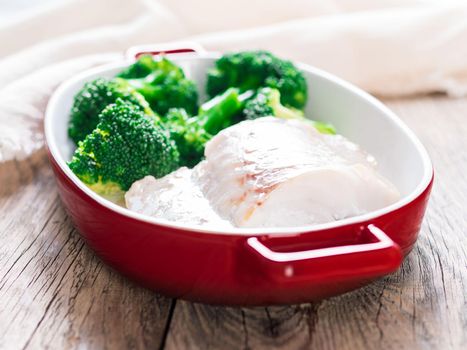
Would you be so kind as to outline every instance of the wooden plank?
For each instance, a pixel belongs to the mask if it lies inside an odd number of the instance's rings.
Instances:
[[[193,348],[198,349],[230,349],[249,348],[260,349],[283,348],[344,349],[456,349],[467,348],[466,340],[467,328],[466,320],[467,272],[466,268],[467,254],[467,175],[467,99],[455,100],[438,96],[425,98],[387,101],[388,105],[398,113],[416,132],[427,147],[436,167],[436,181],[427,214],[418,243],[399,271],[362,289],[317,303],[286,307],[258,308],[224,308],[177,301],[166,343],[168,349]]]
[[[0,241],[2,245],[0,252],[0,349],[30,349],[107,348],[111,349],[156,348],[161,345],[171,304],[171,300],[134,285],[106,266],[88,249],[67,218],[59,201],[51,171],[46,162],[43,151],[30,161],[18,163],[12,161],[0,168],[0,183],[7,185],[0,189]]]

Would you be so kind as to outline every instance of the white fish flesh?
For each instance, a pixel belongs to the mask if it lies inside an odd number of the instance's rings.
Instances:
[[[241,227],[289,227],[329,222],[361,214],[387,206],[398,200],[400,196],[396,188],[376,170],[376,160],[359,147],[342,136],[321,134],[311,124],[298,120],[287,120],[271,117],[267,117],[249,121],[245,121],[223,130],[207,144],[205,152],[206,159],[191,170],[184,168],[157,180],[147,177],[135,183],[126,195],[127,208],[141,213],[183,223]]]

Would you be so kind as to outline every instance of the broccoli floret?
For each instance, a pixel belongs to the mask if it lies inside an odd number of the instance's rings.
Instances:
[[[311,124],[320,132],[326,134],[336,134],[335,130],[333,126],[329,124],[305,118],[303,111],[290,107],[286,107],[281,104],[280,94],[279,90],[267,87],[259,89],[256,95],[246,103],[243,113],[245,119],[255,119],[267,116],[274,116],[283,119],[299,119]]]
[[[196,114],[198,107],[198,92],[194,82],[185,78],[183,70],[172,62],[164,58],[155,62],[151,56],[142,56],[139,60],[119,74],[116,79],[108,80],[100,78],[85,84],[75,97],[71,112],[69,131],[70,138],[77,143],[85,138],[97,125],[99,113],[109,104],[114,103],[118,97],[137,105],[148,114],[153,114],[152,110],[164,115],[170,108],[175,107],[185,108],[189,114]]]
[[[227,91],[202,105],[197,116],[190,117],[184,109],[170,109],[164,120],[166,128],[170,131],[171,137],[175,142],[180,153],[180,159],[181,165],[185,166],[192,167],[201,161],[204,155],[204,148],[207,141],[221,130],[236,123],[238,118],[241,114],[246,99],[252,95],[250,91],[240,94],[238,89],[230,87]]]
[[[106,107],[99,117],[99,122],[97,126],[79,145],[68,165],[71,169],[85,184],[98,193],[110,199],[121,199],[124,192],[129,189],[133,182],[142,178],[147,175],[152,175],[157,178],[164,176],[179,167],[179,153],[174,143],[168,135],[167,131],[160,126],[156,118],[146,115],[137,106],[118,98],[116,103]]]
[[[243,52],[233,53],[226,54],[216,61],[215,67],[208,71],[207,88],[207,92],[210,97],[214,96],[225,90],[229,87],[237,87],[242,91],[259,88],[265,86],[278,89],[281,93],[281,102],[285,105],[301,109],[305,106],[307,99],[307,85],[305,77],[292,62],[281,59],[266,51],[247,51]]]
[[[153,110],[161,115],[166,114],[170,108],[183,108],[191,115],[196,114],[198,107],[198,95],[196,85],[192,81],[185,79],[177,79],[169,75],[165,77],[156,74],[152,74],[144,78],[128,80],[131,85],[141,94],[143,95],[150,105]]]
[[[259,89],[255,96],[246,103],[243,113],[246,119],[256,119],[260,117],[271,116],[275,116],[284,119],[293,119],[304,118],[303,111],[290,107],[286,107],[281,104],[280,98],[281,94],[277,89],[267,87]]]
[[[146,113],[151,114],[149,104],[145,101],[144,97],[128,84],[125,80],[121,79],[105,80],[107,79],[99,78],[96,80],[86,83],[80,91],[75,95],[73,105],[71,111],[68,133],[71,139],[77,144],[87,136],[96,126],[99,120],[98,116],[107,105],[114,103],[119,98],[130,102],[137,106]]]
[[[180,154],[180,166],[194,167],[203,158],[205,143],[213,136],[207,132],[199,122],[198,118],[189,116],[184,109],[170,109],[164,120],[172,138],[176,144]]]
[[[183,108],[191,115],[196,114],[198,107],[198,93],[196,85],[193,81],[186,78],[183,70],[171,61],[165,58],[156,61],[150,56],[142,56],[133,64],[120,73],[118,77],[126,79],[130,85],[138,91],[148,102],[153,110],[161,115],[166,114],[170,108]]]
[[[126,68],[117,75],[117,77],[128,79],[133,79],[142,78],[148,75],[157,69],[158,62],[154,61],[151,55],[141,55],[136,62]]]

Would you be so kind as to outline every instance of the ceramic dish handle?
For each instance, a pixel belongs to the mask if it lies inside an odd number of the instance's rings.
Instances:
[[[200,45],[194,42],[175,42],[173,43],[153,44],[136,46],[130,47],[125,53],[126,58],[131,60],[136,59],[140,56],[144,54],[149,54],[153,55],[166,54],[189,53],[194,53],[201,54],[207,51]]]
[[[313,242],[309,242],[313,249],[300,251],[293,248],[297,246],[297,237],[250,237],[246,242],[250,252],[260,260],[263,270],[270,278],[280,282],[320,278],[345,279],[357,276],[367,278],[372,278],[392,272],[400,266],[402,259],[401,248],[394,242],[380,229],[372,224],[360,228],[357,233],[344,233],[343,237],[341,232],[330,235],[309,233],[304,235],[313,237]]]

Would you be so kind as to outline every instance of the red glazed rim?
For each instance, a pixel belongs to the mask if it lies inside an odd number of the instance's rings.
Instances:
[[[125,56],[127,60],[132,60],[136,59],[145,54],[156,55],[162,54],[167,55],[192,53],[196,53],[198,55],[205,54],[206,52],[204,48],[200,45],[196,43],[192,42],[175,42],[173,43],[167,43],[155,45],[154,44],[142,45],[135,46],[131,47],[125,52]]]
[[[99,196],[78,179],[66,164],[65,160],[61,157],[56,141],[53,135],[50,115],[54,115],[56,106],[59,101],[62,91],[66,90],[77,81],[82,79],[82,76],[105,71],[120,66],[123,62],[118,62],[97,67],[79,74],[60,85],[51,98],[47,106],[44,123],[46,145],[52,158],[67,177],[82,191],[93,200],[105,207],[121,215],[145,222],[193,232],[209,234],[225,234],[230,235],[235,234],[247,236],[257,236],[274,234],[283,235],[293,235],[301,233],[325,230],[348,225],[370,222],[382,216],[393,212],[410,204],[423,194],[431,185],[434,175],[432,164],[427,152],[424,147],[412,131],[387,107],[381,102],[369,94],[355,86],[331,74],[317,68],[301,63],[297,63],[298,66],[335,83],[357,95],[379,109],[410,138],[422,159],[424,172],[416,188],[411,192],[392,205],[361,215],[328,223],[286,228],[239,228],[219,229],[176,223],[163,219],[151,217],[131,211],[115,204]],[[221,57],[219,53],[205,51],[197,44],[187,43],[186,47],[175,43],[173,49],[155,50],[153,46],[143,46],[130,49],[126,54],[128,65],[137,56],[144,53],[188,54],[193,57],[201,57],[216,58]]]

